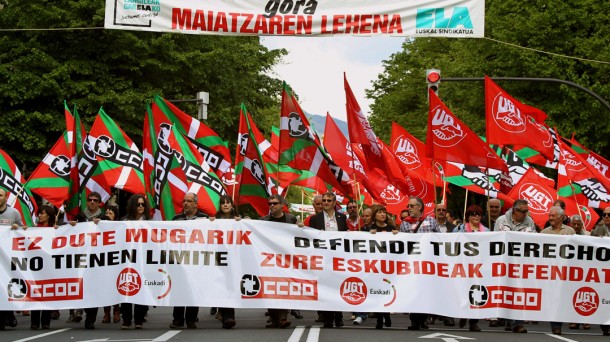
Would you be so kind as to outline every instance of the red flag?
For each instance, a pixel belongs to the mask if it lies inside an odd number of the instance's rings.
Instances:
[[[591,231],[596,225],[600,218],[596,211],[591,208],[584,205],[579,204],[573,199],[574,197],[566,198],[568,197],[558,197],[566,203],[565,214],[569,217],[574,215],[578,215],[582,218],[584,227],[587,231]]]
[[[350,141],[353,144],[360,144],[364,153],[365,159],[369,169],[378,169],[380,173],[385,174],[390,181],[397,187],[408,193],[408,186],[400,169],[389,164],[389,160],[384,155],[384,146],[381,140],[375,134],[360,107],[353,93],[345,75],[344,76],[344,85],[346,96],[346,101],[347,119]]]
[[[284,83],[282,95],[282,103],[280,131],[280,151],[279,163],[280,167],[285,165],[297,170],[301,170],[303,175],[310,174],[322,180],[348,197],[353,198],[354,196],[347,174],[332,160],[325,150],[318,136],[314,131],[288,85]]]
[[[588,164],[592,166],[603,176],[607,179],[610,179],[610,161],[609,161],[592,151],[588,149],[581,144],[572,136],[570,142],[572,145],[572,149],[588,162]]]
[[[508,172],[507,164],[484,142],[469,128],[456,117],[442,102],[432,90],[429,90],[430,107],[429,114],[427,139],[426,143],[427,151],[426,155],[436,160],[441,160],[455,162],[475,166],[485,167]]]
[[[529,147],[539,152],[548,159],[553,159],[553,139],[548,129],[543,125],[537,123],[534,117],[530,116],[528,113],[532,112],[533,107],[526,106],[511,96],[498,86],[489,78],[485,76],[486,116],[487,129],[486,139],[488,144],[494,144],[503,145],[516,144]]]
[[[557,191],[554,189],[545,185],[545,181],[535,173],[533,168],[529,168],[519,181],[512,189],[508,196],[514,200],[521,199],[527,200],[529,204],[529,211],[530,215],[534,221],[539,227],[544,228],[547,221],[549,212],[557,196]]]

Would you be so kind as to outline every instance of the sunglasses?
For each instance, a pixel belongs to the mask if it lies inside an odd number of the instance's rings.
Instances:
[[[271,206],[279,204],[279,202],[270,202],[268,203],[270,207]]]
[[[324,199],[321,201],[328,203],[328,202],[332,202],[335,200],[328,199]]]
[[[145,203],[141,202],[138,202],[137,205],[137,207],[145,207]]]
[[[601,216],[606,217],[610,217],[610,213],[603,213],[603,215]]]
[[[417,204],[408,204],[408,207],[410,208],[414,207],[419,205]]]
[[[100,201],[96,198],[88,198],[87,201],[89,202],[93,202],[95,203]]]
[[[529,210],[527,209],[522,209],[524,210],[519,209],[515,209],[515,211],[521,213],[525,214],[528,213]]]

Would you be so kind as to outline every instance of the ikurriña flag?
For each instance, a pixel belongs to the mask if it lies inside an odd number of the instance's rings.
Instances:
[[[235,168],[236,182],[235,189],[237,200],[235,200],[236,204],[249,204],[256,210],[259,215],[263,216],[269,213],[268,196],[278,193],[268,173],[251,126],[253,124],[250,120],[246,106],[242,103],[240,111],[240,119],[235,164]]]
[[[135,144],[119,126],[100,108],[97,116],[92,126],[88,136],[85,142],[84,150],[89,159],[96,160],[99,174],[104,178],[104,183],[111,187],[127,191],[134,194],[145,193],[143,170],[143,159],[139,149]],[[106,191],[110,192],[109,187]]]
[[[477,135],[450,111],[432,90],[429,90],[430,107],[429,111],[428,126],[426,145],[427,148],[426,155],[435,160],[441,160],[475,166],[486,167],[503,171],[508,171],[506,163]]]
[[[554,149],[553,139],[547,127],[536,122],[536,118],[530,115],[531,107],[523,104],[508,94],[488,77],[486,75],[485,80],[486,114],[486,140],[489,144],[506,145],[520,145],[529,147],[539,152],[548,159],[553,159]]]
[[[0,148],[0,187],[5,190],[7,197],[7,204],[16,209],[20,214],[23,222],[28,226],[34,226],[37,207],[36,203],[30,191],[24,187],[25,179],[17,166],[9,155]]]
[[[297,170],[301,170],[312,175],[320,179],[331,187],[336,189],[347,197],[354,198],[347,174],[335,163],[324,148],[319,137],[313,129],[288,85],[284,83],[282,98],[282,102],[280,123],[280,153],[278,165],[282,166],[285,165]],[[305,186],[311,188],[313,187],[306,184],[301,183],[296,185]],[[281,185],[285,184],[283,179]],[[293,180],[291,184],[295,184]]]

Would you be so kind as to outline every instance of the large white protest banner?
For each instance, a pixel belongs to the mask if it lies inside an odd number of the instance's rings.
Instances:
[[[166,0],[106,0],[105,21],[105,28],[112,29],[223,35],[272,35],[291,36],[370,35],[448,37],[484,37],[485,0],[387,0],[383,1],[365,0],[270,0],[266,1],[244,0],[240,1]]]
[[[610,323],[610,240],[583,236],[558,236],[505,232],[459,234],[404,234],[353,232],[325,232],[272,222],[248,220],[204,220],[191,221],[135,221],[88,223],[52,228],[7,229],[0,231],[0,285],[4,290],[0,299],[0,310],[57,309],[104,306],[125,302],[162,306],[191,306],[253,308],[284,308],[310,310],[339,310],[351,312],[424,312],[453,317],[484,318],[490,317],[587,323]]]

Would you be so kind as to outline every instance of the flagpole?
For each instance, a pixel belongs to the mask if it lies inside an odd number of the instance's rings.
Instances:
[[[304,214],[303,210],[304,206],[304,190],[301,186],[301,203],[302,209],[300,213],[301,213],[301,222],[305,221],[304,220]]]
[[[581,215],[581,210],[579,205],[578,202],[574,189],[573,184],[571,180],[569,180],[569,183],[572,190],[572,195],[576,204],[579,216],[583,219],[583,223],[584,221],[584,219],[582,213]]]
[[[463,219],[464,217],[463,223],[467,223],[465,221],[466,212],[467,208],[468,196],[469,191],[470,190],[466,189],[465,196],[464,210]]]
[[[434,169],[435,167],[435,159],[433,158],[431,159],[432,163],[432,167],[433,183],[434,197],[435,207],[437,203],[438,204],[437,194],[436,183],[436,177]],[[447,203],[443,202],[444,203],[446,204]],[[444,194],[443,197],[444,199]]]

